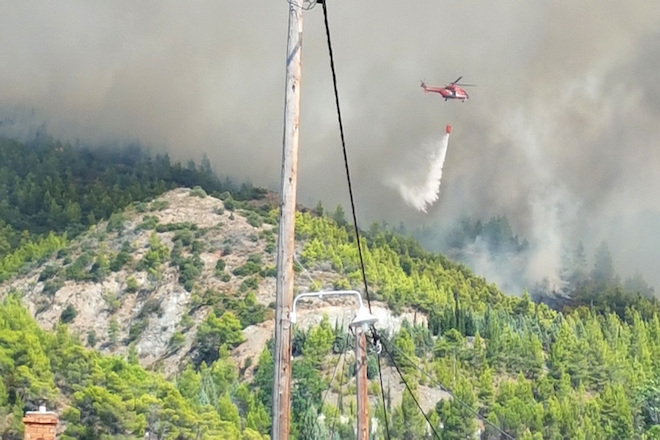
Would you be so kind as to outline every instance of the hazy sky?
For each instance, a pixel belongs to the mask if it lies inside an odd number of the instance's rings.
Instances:
[[[406,221],[412,226],[435,223],[449,224],[463,212],[476,216],[507,215],[518,233],[529,238],[536,250],[527,267],[530,277],[550,276],[555,272],[562,245],[582,238],[590,251],[605,238],[624,277],[638,269],[660,290],[660,45],[660,8],[652,1],[583,0],[576,2],[553,0],[501,0],[497,2],[465,0],[371,1],[327,0],[352,177],[361,227],[375,220]],[[0,110],[32,109],[56,137],[97,141],[134,139],[183,160],[207,154],[218,172],[273,189],[278,189],[282,143],[283,100],[288,7],[286,0],[222,1],[68,1],[49,2],[16,0],[0,2]],[[348,204],[321,6],[304,13],[299,202],[313,206],[319,199],[328,207]],[[426,215],[410,209],[388,183],[398,176],[414,174],[420,147],[443,134],[446,123],[453,127],[439,199]],[[475,86],[467,103],[447,101],[421,92],[419,80],[439,86],[461,76]]]

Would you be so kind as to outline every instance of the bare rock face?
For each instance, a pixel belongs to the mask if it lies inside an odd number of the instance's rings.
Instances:
[[[62,252],[34,268],[26,275],[5,283],[0,290],[0,297],[11,291],[19,291],[25,304],[43,328],[52,329],[60,322],[66,322],[70,330],[78,334],[82,342],[107,354],[125,354],[134,349],[141,364],[147,367],[157,367],[167,374],[174,374],[187,357],[193,344],[198,323],[206,317],[209,308],[199,302],[199,297],[210,291],[230,296],[238,291],[244,277],[232,276],[232,270],[246,263],[249,255],[260,254],[264,264],[274,265],[274,253],[265,251],[265,241],[256,239],[261,232],[274,229],[270,224],[251,226],[243,214],[225,209],[222,200],[207,196],[201,190],[178,189],[167,193],[150,203],[132,207],[110,222],[102,222],[75,240]],[[176,234],[186,230],[201,246],[197,253],[201,262],[200,272],[192,286],[185,287],[180,280],[181,268],[171,262]],[[102,254],[107,264],[114,259],[127,242],[129,246],[131,262],[115,272],[106,268],[94,274],[94,266]],[[257,288],[257,300],[265,304],[274,300],[274,280],[265,278]],[[142,263],[152,250],[154,240],[167,250],[167,255],[151,267],[141,267]],[[221,280],[216,272],[216,264],[221,257],[226,263]],[[78,274],[71,267],[86,256]],[[182,257],[192,257],[190,247],[183,246]],[[42,275],[47,266],[55,274]]]
[[[168,376],[176,374],[194,355],[197,330],[212,308],[209,297],[214,295],[242,301],[246,298],[244,284],[251,276],[236,273],[252,258],[273,271],[275,266],[275,226],[249,218],[252,212],[227,209],[222,200],[208,196],[198,188],[173,190],[150,202],[133,206],[92,228],[50,259],[34,267],[26,274],[5,283],[0,288],[0,298],[10,291],[19,291],[26,306],[42,327],[51,331],[60,321],[66,323],[71,331],[78,335],[82,343],[106,354],[135,355],[143,366],[161,371]],[[245,342],[233,350],[236,365],[256,365],[260,353],[273,334],[272,306],[275,300],[275,277],[271,274],[252,278],[250,288],[256,302],[267,309],[263,322],[244,328]],[[354,299],[301,303],[298,325],[304,328],[318,324],[325,314],[332,322],[347,327],[355,313]],[[329,264],[320,264],[297,275],[295,285],[296,292],[312,291],[314,280],[330,287],[339,277]],[[383,304],[374,302],[372,311],[379,319],[378,328],[389,333],[399,330],[403,319],[419,323],[427,321],[425,316],[408,311],[396,316]],[[190,259],[198,257],[198,271],[191,283],[185,284],[185,264],[174,259]],[[127,251],[131,261],[119,267],[112,267],[122,250]],[[251,370],[246,368],[245,373],[249,377]],[[298,253],[302,245],[297,243]]]

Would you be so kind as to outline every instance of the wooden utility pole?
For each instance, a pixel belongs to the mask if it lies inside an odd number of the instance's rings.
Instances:
[[[369,440],[369,426],[367,376],[367,355],[366,332],[365,326],[355,326],[356,336],[356,365],[357,411],[357,440]]]
[[[289,10],[289,18],[287,48],[282,171],[281,175],[279,227],[278,238],[275,325],[274,380],[272,399],[272,440],[288,440],[290,428],[291,348],[291,327],[290,316],[293,299],[293,272],[296,193],[297,187],[297,162],[299,138],[301,60],[303,13],[303,0],[288,0]]]

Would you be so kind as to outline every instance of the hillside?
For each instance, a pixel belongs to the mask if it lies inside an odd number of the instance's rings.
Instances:
[[[272,334],[272,305],[275,299],[274,244],[275,232],[271,216],[258,220],[254,211],[228,211],[220,199],[209,197],[200,189],[193,190],[183,188],[166,193],[151,202],[132,207],[93,228],[19,278],[4,283],[0,289],[0,296],[12,291],[18,291],[31,314],[44,329],[51,329],[54,323],[66,321],[69,330],[80,336],[81,343],[102,353],[125,356],[133,348],[141,365],[161,371],[168,377],[176,374],[190,356],[199,325],[207,316],[214,303],[245,301],[252,309],[234,310],[242,323],[253,323],[244,330],[250,342],[237,346],[238,363],[254,362]],[[296,291],[331,287],[341,277],[330,270],[312,269],[297,279]],[[307,329],[324,314],[346,323],[351,320],[351,306],[341,303],[316,308],[315,313],[301,314],[300,326]],[[391,322],[391,329],[399,329],[401,319],[388,314],[386,305],[374,304],[384,323]],[[146,263],[159,245],[166,249],[159,264]],[[130,260],[118,267],[122,249],[130,248]]]
[[[152,368],[156,362],[169,375],[173,374],[189,351],[199,323],[206,317],[209,308],[203,304],[204,296],[235,296],[246,277],[232,275],[232,271],[245,265],[251,255],[262,257],[265,266],[274,266],[272,253],[265,252],[266,240],[250,240],[256,235],[272,237],[272,225],[251,226],[244,216],[225,210],[222,201],[208,196],[201,190],[178,189],[140,207],[129,209],[94,227],[51,258],[22,277],[5,284],[3,290],[21,290],[26,305],[42,327],[48,328],[62,319],[62,313],[66,310],[76,315],[66,319],[70,330],[81,335],[84,344],[98,348],[103,353],[126,354],[129,346],[134,347],[142,365]],[[255,306],[265,306],[274,300],[273,277],[265,278],[254,292]],[[218,260],[226,264],[220,275],[214,277]],[[120,266],[118,255],[125,255],[129,260]],[[180,335],[187,335],[181,342],[175,342]],[[180,252],[179,261],[171,254]]]
[[[0,290],[0,296],[12,291],[19,292],[29,311],[44,329],[53,329],[53,323],[66,322],[68,329],[78,336],[82,344],[108,355],[127,356],[132,351],[141,365],[172,377],[185,368],[187,362],[199,356],[195,340],[200,325],[208,316],[213,304],[242,301],[252,305],[248,310],[234,310],[242,325],[252,323],[243,329],[246,341],[236,347],[232,355],[238,366],[249,365],[242,370],[245,377],[250,377],[259,355],[273,335],[272,306],[274,299],[274,229],[272,215],[259,219],[253,210],[228,211],[220,199],[206,196],[205,191],[181,188],[167,193],[149,203],[138,204],[93,227],[50,258],[43,261],[19,278],[4,283]],[[345,326],[352,319],[353,307],[341,300],[331,303],[301,305],[299,328],[306,329],[320,322],[323,315]],[[325,265],[318,265],[297,278],[296,291],[330,289],[342,278]],[[402,319],[426,321],[425,314],[408,312],[395,316],[383,302],[374,302],[373,310],[380,320],[379,327],[390,332],[400,330]],[[167,249],[158,265],[146,266],[150,253],[160,246]],[[426,388],[425,409],[430,410],[441,393]],[[120,254],[128,247],[131,259],[119,267]],[[401,388],[395,384],[394,402],[401,401]],[[181,252],[182,264],[172,255]],[[387,379],[395,375],[395,371],[386,371]],[[194,261],[198,262],[193,271],[190,266]]]
[[[146,197],[122,200],[105,220],[80,228],[81,223],[62,223],[61,229],[33,231],[7,248],[0,264],[2,304],[0,310],[0,431],[5,439],[19,439],[21,413],[44,401],[62,417],[62,438],[169,438],[220,438],[248,440],[267,437],[273,372],[268,340],[272,334],[272,312],[276,213],[269,195],[259,190],[255,196],[234,197],[230,191],[207,193],[218,183],[202,172],[199,184]],[[608,296],[593,307],[581,306],[561,312],[532,301],[526,292],[521,298],[503,295],[497,287],[443,256],[425,251],[419,243],[376,223],[362,234],[365,270],[385,352],[369,354],[370,389],[375,438],[456,438],[603,439],[660,438],[660,322],[657,301],[594,284],[592,290]],[[293,336],[293,438],[351,438],[355,409],[353,371],[354,359],[345,327],[352,315],[346,303],[319,302],[306,304]],[[341,207],[328,214],[320,204],[313,210],[299,210],[296,225],[296,292],[336,288],[362,289],[361,271],[352,227],[346,223]],[[433,425],[431,430],[399,376],[400,370]],[[383,390],[378,379],[378,362],[383,372]],[[76,179],[70,186],[96,184]],[[43,188],[34,185],[32,193],[45,195]],[[124,166],[125,175],[135,176],[134,169]],[[8,205],[20,213],[28,206]],[[27,228],[35,217],[23,216]],[[11,226],[4,236],[17,236]],[[116,175],[107,162],[107,175]],[[173,183],[163,179],[162,189]],[[79,230],[70,237],[62,232]]]

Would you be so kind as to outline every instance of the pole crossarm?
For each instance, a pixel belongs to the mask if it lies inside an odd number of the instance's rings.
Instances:
[[[361,294],[357,291],[353,290],[341,290],[337,291],[328,291],[310,292],[302,293],[296,296],[293,303],[292,310],[290,317],[290,321],[293,325],[297,322],[296,306],[299,300],[303,299],[312,298],[317,298],[322,299],[327,296],[354,296],[357,298],[358,306],[358,312],[365,309]]]

